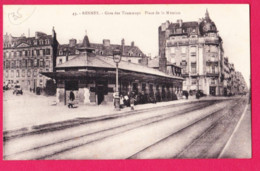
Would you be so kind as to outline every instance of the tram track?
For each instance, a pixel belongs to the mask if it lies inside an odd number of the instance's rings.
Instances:
[[[233,115],[237,115],[235,113],[245,106],[241,105],[244,102],[241,100],[236,102],[233,105],[215,112],[180,130],[151,145],[144,149],[129,157],[129,159],[143,159],[141,158],[150,159],[189,158],[216,158],[221,151],[223,147],[227,141],[227,137],[230,136],[230,132],[234,129],[231,125],[230,129],[225,130],[220,123],[228,119],[232,119]],[[211,141],[203,142],[204,138],[208,139],[212,139]],[[238,117],[234,117],[233,122],[237,122]],[[221,137],[225,133],[225,138]],[[215,132],[218,131],[218,133]]]
[[[66,151],[62,151],[40,159],[121,159],[128,158],[138,152],[168,136],[175,132],[187,127],[213,113],[223,109],[229,105],[228,103],[221,103],[214,107],[210,106],[206,107],[202,110],[195,110],[178,115],[173,116],[132,129],[110,136],[104,138],[100,140],[93,141],[75,148],[69,149]]]
[[[216,104],[215,100],[210,102],[204,102],[186,105],[182,105],[182,110],[174,108],[171,110],[172,106],[168,106],[169,109],[171,109],[170,112],[158,115],[153,109],[155,114],[151,114],[151,116],[147,115],[143,117],[133,120],[129,123],[119,122],[120,124],[116,126],[108,128],[107,126],[103,127],[109,129],[102,129],[86,133],[79,136],[73,136],[69,138],[58,140],[60,141],[50,142],[42,145],[35,143],[35,145],[28,148],[23,148],[23,150],[19,149],[21,151],[11,151],[11,153],[5,153],[4,158],[8,160],[11,159],[44,159],[52,156],[56,154],[82,146],[92,142],[99,141],[108,137],[115,135],[149,124],[157,122],[161,120],[186,113],[191,111],[198,110],[204,107]],[[133,117],[135,115],[126,114],[124,115],[118,116],[108,120],[104,118],[90,122],[85,123],[84,125],[92,124],[97,123],[95,124],[99,124],[102,122],[113,122],[113,120],[125,118],[123,119],[129,119],[129,117]],[[51,133],[49,130],[42,135],[44,136]],[[136,115],[142,115],[140,111]],[[164,106],[164,111],[168,111],[165,108]],[[161,108],[157,109],[161,112]],[[190,105],[192,107],[186,107]],[[84,137],[86,139],[83,141]],[[8,142],[13,140],[9,140]]]

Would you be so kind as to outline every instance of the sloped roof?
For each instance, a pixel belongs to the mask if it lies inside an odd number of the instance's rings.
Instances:
[[[155,68],[159,68],[159,57],[156,57],[148,61],[148,67]],[[176,65],[172,63],[167,60],[167,66],[171,66],[169,65],[174,66],[180,68],[182,67]]]
[[[116,68],[116,65],[112,57],[97,56],[91,55],[93,56],[88,56],[86,61],[86,56],[80,54],[74,58],[64,63],[59,65],[56,67],[57,69],[61,68],[80,67],[86,67],[105,68]],[[119,69],[135,72],[153,75],[165,77],[169,78],[182,79],[181,77],[173,76],[171,76],[160,71],[149,67],[138,64],[130,63],[132,62],[121,61],[119,64]]]
[[[110,46],[105,46],[102,44],[94,43],[90,43],[90,46],[88,47],[94,48],[96,52],[96,54],[103,56],[111,56],[113,55],[113,51],[118,48],[122,50],[122,45],[112,44],[108,45]],[[145,54],[136,46],[134,46],[124,45],[124,49],[122,52],[122,56],[129,56],[133,57],[138,56],[145,56]],[[58,51],[69,51],[71,55],[74,55],[76,53],[76,49],[82,47],[82,44],[78,44],[75,46],[70,47],[69,44],[63,44],[58,47]],[[83,47],[85,47],[84,45]],[[86,41],[87,43],[87,40]]]

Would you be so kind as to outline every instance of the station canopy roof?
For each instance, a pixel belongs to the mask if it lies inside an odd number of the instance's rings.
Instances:
[[[97,56],[89,55],[88,57],[79,54],[79,55],[68,61],[64,63],[59,65],[56,67],[57,71],[64,69],[64,70],[68,69],[77,68],[97,68],[101,69],[103,68],[110,69],[114,70],[116,68],[116,64],[113,60],[113,57],[107,57],[101,56],[95,55]],[[146,74],[151,75],[164,77],[169,78],[182,80],[182,77],[174,76],[169,75],[156,69],[151,68],[140,64],[137,64],[126,61],[121,60],[118,67],[121,71],[122,70],[133,72]],[[46,74],[42,73],[47,76],[50,74]],[[74,70],[74,74],[77,74]]]

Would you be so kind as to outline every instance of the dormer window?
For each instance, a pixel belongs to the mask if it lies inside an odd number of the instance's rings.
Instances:
[[[45,41],[46,46],[47,45],[49,44],[49,40],[47,38]]]

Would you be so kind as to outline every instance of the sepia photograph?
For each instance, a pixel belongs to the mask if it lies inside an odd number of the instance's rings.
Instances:
[[[248,4],[169,4],[167,5],[3,5],[3,148],[3,160],[91,160],[114,159],[252,159],[251,116],[250,27],[250,9]]]

